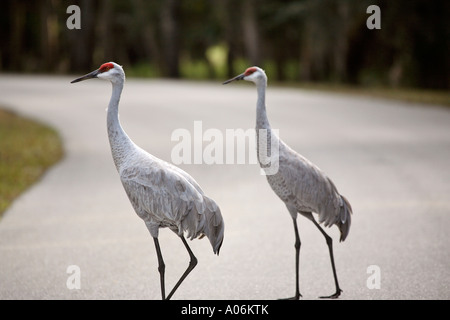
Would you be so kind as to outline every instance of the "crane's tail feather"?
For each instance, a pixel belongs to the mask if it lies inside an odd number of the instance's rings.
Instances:
[[[338,222],[336,223],[339,229],[341,234],[340,238],[340,242],[345,241],[345,240],[349,233],[351,224],[351,220],[352,208],[349,202],[345,197],[341,195],[342,201],[343,199],[343,204],[340,211],[339,218]]]
[[[214,201],[203,194],[203,200],[201,203],[197,203],[183,219],[180,232],[186,231],[188,232],[187,237],[192,240],[196,238],[202,239],[205,235],[208,238],[213,248],[214,254],[219,254],[220,249],[223,241],[224,233],[224,224],[220,209]]]
[[[204,200],[208,209],[206,213],[206,221],[205,225],[204,232],[210,241],[213,248],[213,252],[218,255],[223,242],[224,232],[224,222],[221,213],[220,209],[214,201],[208,197],[204,196]]]

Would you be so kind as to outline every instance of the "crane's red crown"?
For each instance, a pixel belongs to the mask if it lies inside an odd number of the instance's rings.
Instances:
[[[99,70],[101,73],[106,72],[115,67],[114,66],[112,63],[105,63],[100,66]]]
[[[252,74],[256,71],[258,70],[254,67],[249,67],[251,68],[247,68],[244,74],[246,76],[248,76]]]

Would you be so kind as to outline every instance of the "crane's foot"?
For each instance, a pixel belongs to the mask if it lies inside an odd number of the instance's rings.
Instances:
[[[294,296],[295,297],[284,298],[278,299],[281,300],[298,300],[303,296],[299,293]]]
[[[327,296],[322,296],[319,298],[324,299],[336,299],[340,296],[341,292],[344,292],[340,289],[338,289],[333,295]]]

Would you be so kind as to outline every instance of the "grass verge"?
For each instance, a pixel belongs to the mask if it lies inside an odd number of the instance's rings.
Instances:
[[[57,132],[51,128],[45,125],[17,115],[12,112],[0,109],[0,219],[4,212],[16,197],[20,195],[23,191],[39,179],[46,170],[61,159],[63,155],[63,148],[61,140]]]
[[[279,83],[279,82],[274,85],[281,87],[299,88],[307,90],[311,90],[334,93],[338,93],[352,95],[388,99],[402,101],[412,103],[417,103],[446,106],[450,108],[450,92],[443,90],[433,90],[410,88],[398,88],[376,87],[372,87],[354,86],[341,84],[319,83]]]

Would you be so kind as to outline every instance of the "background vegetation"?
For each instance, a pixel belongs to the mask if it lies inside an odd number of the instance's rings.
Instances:
[[[16,115],[16,114],[0,109],[0,217],[13,200],[30,185],[39,179],[46,169],[61,159],[63,155],[63,150],[61,141],[59,135],[52,129],[44,125]]]
[[[48,0],[4,0],[0,13],[0,71],[63,73],[84,73],[107,61],[117,61],[127,68],[128,75],[179,78],[227,78],[239,73],[248,65],[259,65],[265,68],[273,80],[295,82],[327,82],[373,86],[408,87],[434,89],[449,89],[450,25],[448,21],[450,14],[448,1],[428,0],[183,0],[134,0],[130,1],[108,0],[72,0],[68,1]],[[67,6],[77,4],[81,10],[81,30],[69,30],[66,26]],[[381,30],[367,30],[367,6],[377,4],[381,10]]]
[[[0,12],[0,72],[48,73],[55,74],[75,73],[84,74],[107,61],[116,61],[126,68],[128,76],[203,79],[226,79],[240,73],[249,65],[258,65],[266,69],[271,81],[320,90],[324,89],[347,93],[361,93],[355,86],[365,87],[363,94],[450,105],[450,71],[449,67],[450,45],[450,1],[430,0],[146,0],[3,0]],[[19,193],[39,178],[46,168],[60,159],[63,153],[61,143],[56,132],[49,128],[0,110],[0,214]],[[374,4],[381,8],[381,30],[370,30],[366,27],[367,7]],[[69,30],[65,23],[71,14],[65,11],[73,3],[81,8],[81,30]]]

